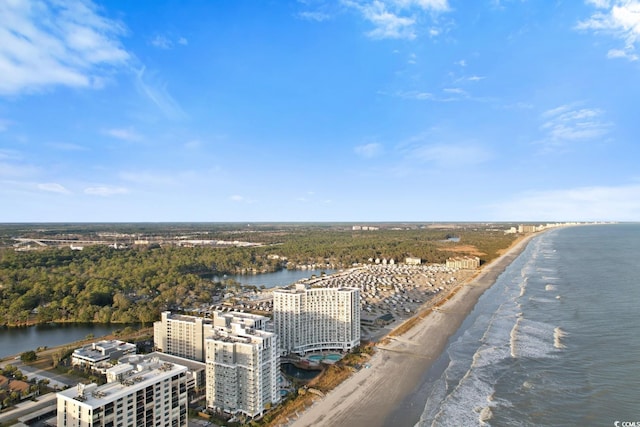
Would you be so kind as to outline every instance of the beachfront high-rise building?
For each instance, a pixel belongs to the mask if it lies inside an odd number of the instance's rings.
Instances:
[[[309,351],[326,350],[350,351],[360,344],[360,292],[358,288],[345,287],[339,288],[310,288],[302,284],[297,284],[294,289],[287,289],[275,290],[273,307],[275,332],[278,336],[281,354],[295,353],[304,354]]]
[[[154,323],[154,345],[156,349],[165,353],[193,360],[205,362],[205,338],[212,335],[214,328],[225,328],[233,320],[248,327],[258,329],[265,329],[268,318],[248,313],[232,312],[214,312],[212,318],[175,314],[167,311],[161,314],[161,320]]]
[[[217,325],[213,335],[206,339],[206,395],[207,407],[233,414],[241,413],[251,417],[261,415],[266,409],[279,402],[280,396],[278,388],[279,358],[277,337],[274,333],[256,329],[236,321],[237,319],[228,316],[225,328]]]
[[[109,369],[112,382],[99,386],[95,383],[87,385],[80,384],[76,387],[57,393],[57,426],[62,427],[94,427],[127,426],[143,427],[160,426],[187,427],[187,367],[181,365],[163,362],[154,357],[146,357],[134,364],[120,364]]]

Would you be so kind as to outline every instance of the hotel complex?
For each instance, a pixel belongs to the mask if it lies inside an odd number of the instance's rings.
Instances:
[[[154,323],[154,347],[167,355],[160,353],[149,355],[128,355],[117,365],[106,370],[107,384],[100,386],[94,384],[82,385],[57,394],[58,426],[106,427],[129,426],[186,426],[188,391],[206,390],[206,407],[213,410],[250,417],[259,416],[281,400],[278,382],[280,372],[279,359],[281,354],[328,350],[350,351],[360,344],[360,292],[358,288],[314,288],[299,284],[293,289],[274,290],[274,310],[275,332],[267,331],[268,317],[242,312],[213,312],[211,318],[182,315],[163,312],[160,321]],[[133,350],[123,344],[115,343],[110,346],[84,348],[76,354],[91,353],[92,359],[99,353],[100,359]]]
[[[358,288],[345,287],[335,288],[311,288],[301,284],[297,284],[294,289],[283,289],[275,290],[273,307],[275,332],[279,340],[281,354],[297,353],[303,355],[308,351],[329,350],[349,351],[360,345],[360,292]]]
[[[161,426],[184,427],[188,426],[187,415],[187,368],[181,365],[163,362],[153,357],[145,357],[133,364],[126,363],[117,365],[107,371],[107,377],[112,381],[99,387],[96,383],[86,385],[80,384],[76,387],[57,393],[57,427],[75,426],[94,427],[135,426],[140,427]]]

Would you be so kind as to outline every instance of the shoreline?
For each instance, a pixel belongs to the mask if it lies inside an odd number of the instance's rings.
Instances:
[[[449,294],[417,316],[423,317],[410,329],[397,337],[392,331],[385,339],[386,343],[378,345],[376,353],[369,362],[370,368],[358,371],[321,399],[316,401],[290,425],[294,427],[308,427],[322,425],[360,427],[393,425],[412,426],[418,422],[424,408],[415,402],[415,393],[421,385],[423,378],[443,352],[450,337],[454,335],[475,306],[482,294],[493,285],[502,272],[522,253],[532,239],[541,233],[535,233],[518,240],[502,255],[482,268],[477,275],[453,288]]]

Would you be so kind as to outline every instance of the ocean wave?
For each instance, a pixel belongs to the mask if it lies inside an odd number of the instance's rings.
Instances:
[[[551,342],[554,333],[551,325],[541,322],[537,322],[520,317],[512,329],[510,339],[511,355],[515,358],[525,357],[530,358],[537,358],[552,357],[552,353],[554,348]]]
[[[555,302],[554,299],[541,297],[533,297],[533,296],[529,298],[529,301],[539,303],[551,303]]]
[[[554,347],[557,349],[563,349],[567,347],[562,342],[562,338],[566,337],[567,334],[560,327],[556,327],[554,330]]]
[[[487,425],[487,421],[489,421],[492,417],[493,419],[493,414],[492,410],[490,406],[486,406],[480,410],[479,419],[480,425]]]
[[[518,331],[519,326],[522,319],[522,313],[518,313],[518,317],[516,322],[511,330],[510,335],[510,353],[511,357],[515,358],[517,357],[516,350],[516,342]]]

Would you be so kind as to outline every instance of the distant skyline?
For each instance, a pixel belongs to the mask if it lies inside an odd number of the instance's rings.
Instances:
[[[640,95],[640,0],[531,1],[521,0],[426,0],[170,1],[6,0],[0,6],[0,222],[181,222],[338,221],[343,222],[640,221],[640,155],[638,110]]]

